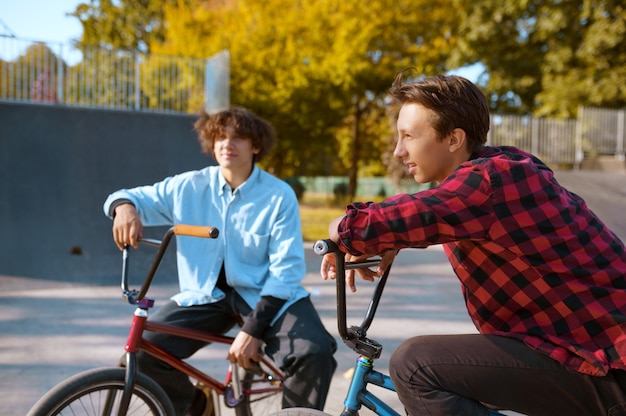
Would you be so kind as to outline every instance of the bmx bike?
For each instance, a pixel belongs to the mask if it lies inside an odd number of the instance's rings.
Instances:
[[[136,353],[143,351],[177,369],[208,388],[218,397],[222,397],[226,407],[232,409],[236,416],[265,415],[281,408],[284,375],[269,358],[262,356],[258,366],[245,370],[234,364],[230,364],[223,378],[209,374],[156,346],[143,338],[144,331],[153,331],[210,343],[231,344],[235,338],[221,334],[204,332],[148,321],[148,312],[154,305],[155,301],[146,295],[169,244],[173,236],[187,236],[203,238],[217,238],[219,231],[214,227],[178,224],[168,230],[162,240],[142,238],[141,243],[159,247],[139,291],[129,289],[128,281],[129,259],[129,248],[125,247],[122,253],[122,268],[121,287],[123,299],[136,307],[124,349],[124,358],[120,366],[100,368],[84,371],[61,382],[40,398],[30,410],[27,416],[98,415],[145,415],[174,416],[174,411],[171,402],[161,387],[151,379],[137,370]],[[218,403],[214,403],[213,415],[220,416]]]

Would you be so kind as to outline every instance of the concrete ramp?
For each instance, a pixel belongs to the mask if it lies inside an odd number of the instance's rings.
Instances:
[[[83,282],[87,279],[94,283],[118,283],[121,257],[111,238],[111,221],[102,213],[102,204],[109,193],[117,189],[152,183],[170,175],[215,163],[212,159],[201,154],[193,127],[194,115],[175,115],[74,108],[55,105],[0,104],[0,275]],[[165,229],[147,229],[146,236],[159,237]],[[168,259],[163,266],[163,272],[174,272],[173,262]],[[140,255],[134,262],[140,270],[147,270]]]

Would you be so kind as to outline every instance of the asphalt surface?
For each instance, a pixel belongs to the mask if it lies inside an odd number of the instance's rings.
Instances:
[[[0,416],[24,416],[38,398],[60,381],[80,371],[102,366],[113,366],[121,355],[134,308],[123,301],[117,286],[47,280],[14,276],[0,276]],[[382,301],[368,335],[383,345],[383,354],[374,366],[385,373],[390,355],[403,340],[413,335],[475,332],[464,307],[459,287],[441,248],[434,247],[424,250],[404,250],[397,258]],[[622,173],[570,171],[556,173],[558,180],[570,190],[584,197],[591,208],[622,240],[626,242],[626,176]],[[337,337],[335,285],[322,281],[318,273],[319,259],[307,245],[307,273],[304,282],[328,330]],[[332,384],[325,411],[330,414],[339,414],[349,383],[348,376],[356,358],[355,353],[341,343],[336,355],[339,365]],[[349,294],[349,324],[360,324],[370,298],[372,285],[362,281],[356,294]],[[193,363],[209,371],[225,367],[225,349],[209,347],[200,351],[193,359]],[[159,284],[158,275],[149,296],[155,297],[158,304],[177,290],[170,281]],[[393,393],[381,391],[380,396],[402,414],[402,407]],[[362,415],[372,414],[364,408]]]

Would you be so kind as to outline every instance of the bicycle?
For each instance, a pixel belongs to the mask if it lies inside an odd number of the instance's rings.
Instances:
[[[187,329],[148,320],[148,312],[156,302],[146,295],[169,244],[173,236],[186,236],[204,238],[217,238],[219,231],[214,227],[178,224],[168,230],[162,240],[143,238],[139,242],[158,247],[155,256],[139,291],[128,289],[129,247],[125,247],[122,253],[122,268],[121,287],[123,298],[130,304],[136,306],[125,347],[124,360],[118,367],[97,368],[79,373],[59,383],[38,400],[29,412],[28,416],[97,415],[129,415],[134,414],[168,416],[174,415],[172,404],[163,389],[154,381],[137,370],[136,354],[141,350],[163,361],[209,388],[218,396],[222,397],[226,407],[233,409],[235,416],[265,415],[282,407],[282,387],[285,376],[268,357],[262,356],[258,365],[251,369],[245,370],[234,364],[229,365],[223,382],[159,348],[142,337],[144,331],[154,331],[210,343],[231,344],[235,338],[229,336]],[[214,407],[213,414],[218,416],[219,407]]]
[[[337,277],[336,282],[337,314],[338,332],[343,342],[359,355],[356,362],[341,416],[357,416],[360,409],[364,406],[380,416],[401,416],[393,408],[367,389],[370,384],[392,392],[396,391],[390,376],[374,369],[374,361],[380,357],[382,352],[382,345],[375,340],[367,338],[367,332],[374,319],[392,264],[388,267],[376,284],[363,319],[360,326],[347,327],[347,309],[345,275],[345,271],[379,266],[381,259],[377,258],[359,262],[346,262],[344,255],[332,240],[318,240],[314,245],[314,252],[321,256],[331,252],[335,255]],[[319,410],[305,408],[289,408],[276,411],[272,416],[331,416]],[[494,410],[489,410],[489,416],[506,416]]]

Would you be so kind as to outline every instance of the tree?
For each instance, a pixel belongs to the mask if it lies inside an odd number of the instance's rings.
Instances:
[[[622,0],[564,0],[548,2],[541,0],[458,0],[457,5],[465,11],[465,17],[457,32],[460,47],[454,58],[456,64],[482,62],[489,77],[483,83],[493,111],[508,113],[512,112],[542,116],[573,117],[579,105],[623,106],[626,101],[626,88],[621,80],[626,74],[626,10]]]
[[[575,117],[579,105],[618,108],[626,107],[626,86],[623,81],[626,77],[626,5],[620,0],[599,0],[574,1],[575,8],[572,16],[564,15],[561,19],[561,26],[557,29],[545,24],[541,26],[541,35],[549,45],[543,67],[542,89],[537,96],[538,107],[534,114],[541,116]]]
[[[359,167],[382,161],[379,129],[371,127],[376,123],[388,124],[384,115],[384,97],[396,73],[409,66],[415,66],[419,73],[432,74],[444,70],[447,55],[455,43],[450,30],[455,23],[456,12],[447,1],[435,3],[425,0],[378,0],[368,2],[366,7],[358,0],[305,0],[297,2],[289,0],[253,1],[240,0],[171,5],[165,8],[166,21],[170,22],[165,41],[155,49],[167,53],[185,52],[194,56],[208,56],[226,48],[231,53],[231,103],[248,107],[272,121],[280,135],[279,150],[269,161],[269,168],[279,175],[286,176],[293,174],[348,173],[350,177],[350,194],[354,195]]]
[[[109,0],[90,0],[89,3],[80,3],[70,15],[78,18],[83,27],[82,38],[77,42],[77,46],[102,47],[120,49],[146,53],[150,53],[150,45],[157,44],[163,41],[166,25],[163,17],[163,5],[174,4],[183,0],[121,0],[117,1]]]
[[[444,0],[435,5],[428,1],[382,1],[368,2],[367,8],[359,1],[347,1],[340,4],[333,1],[317,3],[317,13],[311,21],[319,23],[319,27],[312,30],[326,35],[327,45],[319,56],[325,72],[329,72],[329,78],[338,80],[336,87],[342,92],[341,105],[349,111],[343,123],[352,131],[342,142],[343,154],[349,179],[348,196],[352,199],[356,192],[359,169],[375,160],[380,164],[382,160],[381,132],[380,126],[388,127],[387,120],[384,116],[385,97],[392,81],[399,71],[410,66],[416,67],[419,74],[431,74],[445,70],[446,55],[456,42],[450,35],[455,13]],[[374,119],[378,127],[373,125]],[[325,3],[325,7],[318,7]]]

